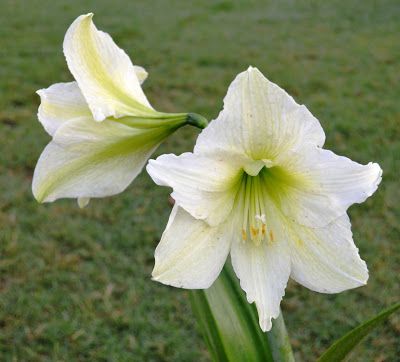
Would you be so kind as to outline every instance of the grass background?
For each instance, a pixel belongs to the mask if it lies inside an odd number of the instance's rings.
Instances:
[[[335,339],[364,319],[398,300],[400,263],[399,222],[399,119],[400,2],[396,1],[267,1],[142,1],[0,0],[0,360],[9,361],[207,361],[209,357],[194,321],[185,291],[165,287],[150,280],[154,250],[168,218],[167,188],[155,188],[145,172],[121,195],[91,202],[88,208],[81,211],[71,199],[44,205],[37,204],[31,195],[30,184],[36,160],[49,138],[36,119],[38,97],[34,92],[53,83],[71,80],[62,52],[62,40],[67,27],[79,14],[94,11],[96,26],[110,33],[118,44],[127,51],[135,63],[146,67],[150,74],[144,89],[155,108],[166,111],[189,111],[201,113],[211,119],[218,115],[226,89],[237,73],[253,65],[307,106],[320,120],[327,134],[327,147],[363,163],[377,160],[384,170],[384,179],[376,195],[361,206],[351,207],[354,237],[371,272],[368,286],[336,295],[321,295],[290,282],[282,307],[297,358],[301,361],[312,361]],[[400,354],[400,319],[396,316],[364,342],[351,359],[355,361],[394,361]],[[192,149],[198,131],[189,128],[180,130],[157,151],[178,153]]]

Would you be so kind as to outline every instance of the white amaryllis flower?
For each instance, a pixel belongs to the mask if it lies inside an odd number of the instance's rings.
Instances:
[[[150,156],[161,142],[178,128],[188,123],[195,122],[195,115],[186,113],[172,114],[158,112],[153,109],[142,90],[141,83],[147,78],[147,73],[142,67],[134,66],[126,53],[116,45],[108,34],[97,30],[92,21],[93,14],[78,16],[69,28],[65,36],[63,47],[68,66],[76,81],[68,83],[59,83],[38,91],[42,101],[38,113],[39,120],[52,138],[40,157],[35,170],[32,187],[35,198],[41,202],[49,202],[61,198],[77,198],[82,207],[93,197],[103,197],[122,192],[140,172]]]
[[[165,284],[189,289],[208,288],[218,276],[229,253],[235,271],[250,303],[256,302],[261,330],[268,331],[271,327],[271,318],[278,318],[280,303],[289,277],[317,292],[334,293],[366,284],[369,272],[352,239],[351,225],[345,210],[354,203],[361,203],[377,189],[382,171],[377,163],[362,165],[322,148],[326,138],[319,122],[303,105],[299,105],[282,89],[268,80],[256,69],[251,68],[239,74],[229,88],[222,113],[199,136],[193,153],[163,155],[149,162],[147,170],[157,184],[173,187],[172,196],[176,202],[165,231],[155,253],[154,279]]]

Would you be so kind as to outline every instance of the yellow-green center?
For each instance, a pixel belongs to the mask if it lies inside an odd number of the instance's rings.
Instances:
[[[288,194],[292,188],[299,184],[301,180],[291,175],[279,166],[262,167],[257,174],[250,175],[246,170],[244,170],[236,196],[235,208],[239,216],[238,227],[240,231],[242,242],[250,241],[259,246],[263,242],[275,242],[275,236],[268,211],[280,209],[282,201]]]

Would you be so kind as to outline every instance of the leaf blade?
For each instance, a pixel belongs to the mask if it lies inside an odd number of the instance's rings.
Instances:
[[[400,303],[398,303],[386,309],[374,317],[368,320],[355,328],[340,338],[331,345],[323,354],[317,361],[320,362],[335,362],[342,361],[358,344],[362,339],[378,325],[387,319],[393,313],[400,309]]]

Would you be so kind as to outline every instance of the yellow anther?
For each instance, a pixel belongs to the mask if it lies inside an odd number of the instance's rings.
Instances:
[[[246,231],[243,229],[242,230],[242,237],[243,241],[246,241],[247,237]]]
[[[251,226],[251,231],[252,237],[256,237],[258,234],[258,230],[260,229],[256,228],[253,228],[255,227]]]
[[[266,233],[266,225],[264,224],[262,224],[262,230],[261,228],[262,234],[264,237]]]
[[[274,235],[272,230],[269,231],[270,240],[273,242],[274,240]]]

